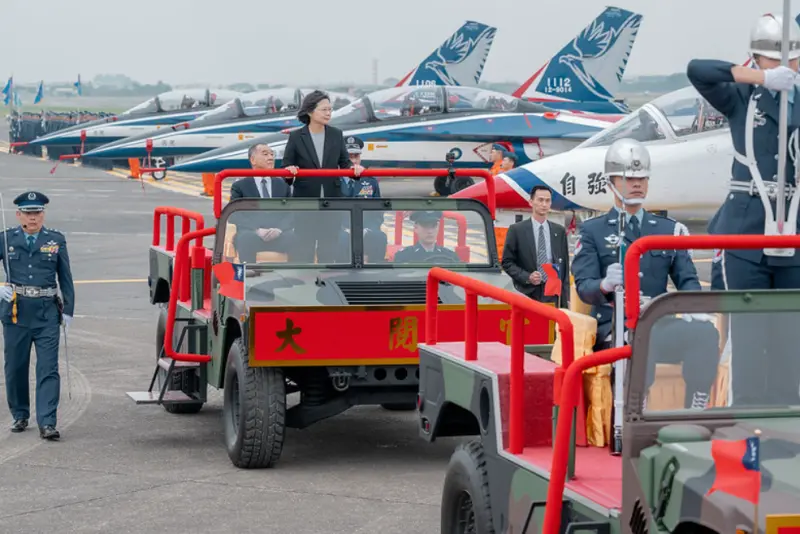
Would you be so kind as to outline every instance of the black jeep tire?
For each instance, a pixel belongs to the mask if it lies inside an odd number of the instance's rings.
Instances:
[[[451,457],[446,474],[442,497],[441,514],[441,534],[494,534],[495,530],[493,526],[486,464],[482,446],[479,441],[471,441],[458,446]]]
[[[223,423],[226,446],[230,459],[235,466],[242,468],[266,468],[273,467],[280,457],[284,443],[286,412],[286,389],[283,371],[278,368],[250,368],[248,362],[248,349],[240,337],[232,345],[228,353],[224,381]]]
[[[179,372],[173,371],[171,382],[166,391],[171,391],[178,390],[188,394],[194,393],[191,390],[191,384],[194,378],[194,371],[189,369]],[[166,326],[167,310],[166,306],[162,304],[158,320],[156,334],[156,358],[158,362],[164,342]],[[163,408],[169,413],[176,414],[196,414],[202,409],[204,402],[198,402],[196,403],[162,404]],[[158,378],[155,385],[160,391],[168,372],[162,368],[158,368]]]
[[[382,408],[389,411],[409,411],[416,410],[417,406],[415,402],[409,402],[407,403],[389,403],[381,404]]]

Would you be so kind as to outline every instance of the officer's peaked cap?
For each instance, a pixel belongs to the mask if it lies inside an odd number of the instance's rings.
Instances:
[[[438,222],[442,216],[441,212],[437,211],[417,211],[412,213],[409,218],[412,222],[420,224],[429,224]]]
[[[44,211],[45,205],[49,203],[49,198],[45,195],[39,192],[33,191],[29,191],[21,194],[14,199],[14,204],[17,205],[19,210],[25,212],[35,212]]]
[[[348,154],[361,154],[364,144],[363,140],[357,137],[353,136],[347,136],[345,139],[345,143]]]

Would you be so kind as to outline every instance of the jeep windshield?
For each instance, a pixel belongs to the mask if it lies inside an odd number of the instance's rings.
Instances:
[[[675,418],[694,419],[731,417],[742,418],[770,415],[798,415],[800,411],[800,362],[796,332],[800,319],[800,291],[727,291],[725,292],[673,293],[654,300],[647,306],[635,330],[631,374],[631,399],[644,398],[643,415],[645,419]],[[738,358],[745,360],[740,366],[732,368],[730,363]]]
[[[337,267],[397,268],[428,268],[432,266],[445,266],[449,268],[493,268],[495,261],[489,252],[494,243],[490,217],[485,207],[476,201],[450,200],[399,200],[338,198],[334,199],[238,199],[228,204],[220,217],[218,240],[221,246],[222,261],[274,268],[288,268],[330,265]],[[321,246],[317,238],[321,231],[326,240]]]

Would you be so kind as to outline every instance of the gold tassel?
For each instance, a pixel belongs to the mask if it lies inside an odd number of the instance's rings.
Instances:
[[[17,305],[17,295],[15,291],[12,296],[12,322],[13,324],[17,324],[17,314],[18,310]]]

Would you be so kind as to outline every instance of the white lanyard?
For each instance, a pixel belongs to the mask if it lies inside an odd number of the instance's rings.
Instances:
[[[755,117],[757,109],[757,102],[756,95],[751,95],[747,109],[745,131],[745,157],[734,150],[734,158],[740,163],[748,167],[753,181],[757,189],[765,211],[765,235],[779,235],[777,221],[770,202],[767,188],[760,173],[755,156],[754,143],[754,137]],[[796,231],[798,211],[800,204],[800,195],[792,194],[783,235],[795,235]],[[796,163],[798,154],[800,154],[800,141],[797,128],[792,133],[789,140],[789,158]],[[794,256],[795,249],[765,249],[764,253],[769,256]],[[797,183],[797,169],[795,169],[795,186]],[[777,192],[777,184],[770,188]],[[792,187],[790,191],[796,191]]]

